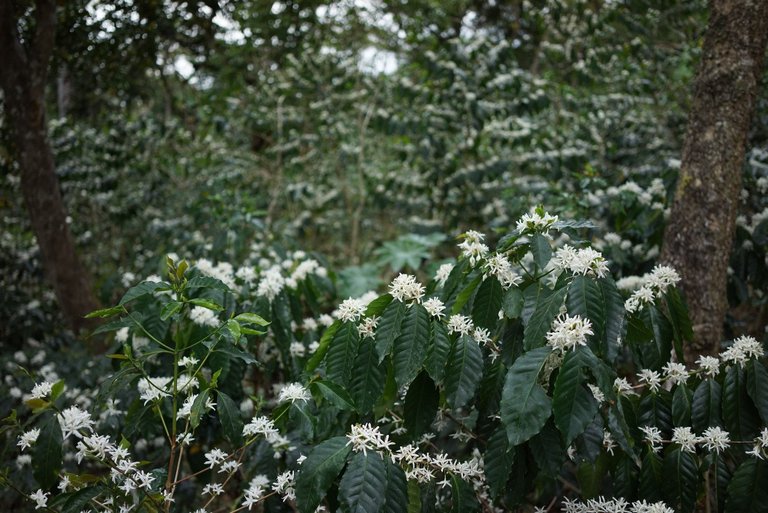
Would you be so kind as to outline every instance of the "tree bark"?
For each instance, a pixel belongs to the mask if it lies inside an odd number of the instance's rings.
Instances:
[[[676,194],[664,236],[661,260],[677,269],[682,278],[681,287],[687,298],[693,324],[694,339],[686,348],[686,361],[691,364],[701,355],[717,355],[723,331],[723,322],[728,305],[726,292],[728,264],[735,230],[747,136],[763,68],[768,37],[768,0],[712,0],[700,66],[693,87],[693,95]]]
[[[0,5],[0,66],[0,85],[3,91],[6,117],[10,122],[16,159],[21,175],[21,189],[32,227],[39,246],[43,268],[55,291],[60,308],[75,332],[88,325],[83,316],[98,307],[89,278],[77,255],[73,238],[66,222],[66,212],[55,170],[53,155],[48,138],[45,104],[45,89],[49,59],[53,48],[56,17],[56,3],[52,0],[37,0],[35,10],[35,30],[31,40],[22,42],[18,29],[18,16],[9,0],[1,0]]]

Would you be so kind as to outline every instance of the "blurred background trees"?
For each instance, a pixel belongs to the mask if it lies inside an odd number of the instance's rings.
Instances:
[[[57,26],[45,91],[51,147],[76,246],[103,302],[110,303],[123,289],[125,272],[144,276],[159,271],[164,253],[237,262],[256,241],[268,240],[322,252],[340,272],[336,285],[372,284],[425,252],[446,252],[437,242],[472,227],[493,233],[539,203],[566,216],[592,219],[604,235],[596,240],[620,276],[642,274],[656,263],[680,164],[693,78],[700,58],[708,12],[704,1],[636,0],[625,2],[575,0],[497,1],[418,1],[264,2],[123,0],[62,2],[56,7]],[[2,124],[2,289],[0,337],[18,346],[28,337],[45,337],[44,320],[59,315],[54,302],[37,300],[48,287],[40,278],[45,264],[19,196],[20,161],[14,155],[9,99],[5,94]],[[761,332],[765,324],[766,238],[765,192],[768,188],[767,97],[763,81],[747,143],[728,291],[730,305],[726,335]],[[31,31],[38,8],[31,2],[11,1],[21,31]]]

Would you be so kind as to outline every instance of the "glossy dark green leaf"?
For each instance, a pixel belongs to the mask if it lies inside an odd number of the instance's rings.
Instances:
[[[692,394],[685,384],[680,384],[676,386],[672,396],[672,418],[675,426],[687,426],[691,425]]]
[[[358,354],[354,363],[354,371],[348,389],[358,411],[362,414],[368,414],[384,390],[386,375],[385,362],[379,362],[374,343],[369,337],[361,341]]]
[[[355,409],[354,401],[346,389],[330,381],[318,380],[311,383],[310,387],[319,393],[332,405],[342,410],[354,411]]]
[[[736,470],[727,488],[726,513],[741,513],[745,512],[756,513],[763,513],[768,512],[768,462],[753,458],[748,458],[742,462]]]
[[[206,414],[208,410],[206,406],[207,401],[210,397],[210,389],[205,389],[199,393],[192,404],[191,411],[189,418],[190,426],[194,429],[198,427],[201,421],[202,417]]]
[[[339,484],[339,497],[343,511],[351,513],[365,513],[381,510],[386,502],[387,480],[387,473],[386,464],[380,455],[373,451],[353,453]]]
[[[502,307],[504,292],[502,286],[495,277],[492,276],[485,279],[479,287],[473,303],[472,316],[475,325],[493,331],[497,324],[499,319],[498,314]]]
[[[346,436],[339,436],[323,441],[314,447],[300,467],[297,473],[295,491],[297,504],[300,511],[314,511],[325,496],[328,490],[344,466],[351,449]]]
[[[388,458],[385,459],[387,475],[386,489],[385,493],[386,499],[382,513],[402,513],[408,510],[408,484],[405,474],[399,465],[395,464]]]
[[[540,269],[544,269],[552,257],[552,248],[549,239],[540,233],[537,233],[531,237],[530,247],[536,266]]]
[[[446,365],[451,351],[451,341],[444,323],[436,319],[431,321],[431,325],[430,342],[426,359],[424,364],[425,368],[432,378],[437,383],[441,383],[444,377]]]
[[[542,294],[539,299],[532,314],[525,327],[524,338],[524,346],[527,351],[533,349],[543,346],[545,342],[545,335],[550,329],[553,322],[559,313],[567,292],[567,288],[562,288],[550,293]]]
[[[528,352],[517,359],[508,371],[504,388],[502,393],[501,410],[502,422],[506,429],[509,442],[512,446],[516,446],[528,440],[540,431],[551,414],[551,400],[538,381],[539,374],[551,352],[550,347],[541,347]]]
[[[504,294],[502,304],[502,308],[507,318],[514,319],[519,318],[522,314],[524,299],[522,291],[517,287],[512,286]]]
[[[489,438],[487,444],[484,454],[484,471],[492,496],[497,497],[504,489],[511,472],[514,459],[515,449],[510,447],[505,428],[500,425]]]
[[[694,456],[678,448],[674,448],[666,452],[663,463],[665,503],[677,512],[682,513],[691,513],[695,508],[699,485],[698,465]]]
[[[722,406],[723,420],[727,431],[729,431],[732,439],[749,440],[755,436],[760,426],[759,414],[747,392],[747,388],[744,370],[736,364],[726,370],[723,383],[722,400]]]
[[[32,459],[33,476],[41,488],[46,489],[50,488],[56,484],[59,479],[58,475],[62,467],[62,450],[63,440],[61,427],[56,417],[50,413],[46,413],[38,425],[40,430],[37,440],[33,446]]]
[[[764,424],[768,424],[768,371],[760,361],[756,360],[752,360],[747,363],[746,370],[747,392],[756,408]]]
[[[342,386],[347,386],[352,375],[355,360],[357,356],[360,339],[359,333],[356,324],[351,322],[344,322],[336,333],[327,352],[326,361],[327,376],[329,380],[333,381]]]
[[[430,336],[430,327],[429,314],[421,304],[413,304],[409,308],[405,318],[402,323],[400,336],[395,339],[392,350],[392,360],[395,371],[395,379],[399,388],[406,386],[415,378],[422,366],[427,355]]]
[[[228,438],[234,447],[239,447],[242,443],[242,434],[244,423],[241,417],[239,407],[225,392],[217,391],[217,411],[224,436]]]
[[[597,413],[599,406],[592,393],[586,386],[586,382],[584,369],[588,363],[583,357],[581,351],[578,349],[566,355],[555,383],[552,405],[555,423],[561,433],[566,445],[570,445],[573,440],[582,433],[592,421]]]
[[[458,409],[464,406],[474,395],[482,376],[483,357],[482,351],[475,340],[465,334],[455,340],[448,359],[444,381],[446,399],[449,406],[454,409]]]
[[[691,424],[695,432],[700,434],[709,427],[718,426],[722,426],[721,405],[721,387],[719,383],[713,379],[706,379],[701,381],[694,391],[691,408]]]
[[[437,413],[439,402],[439,393],[433,381],[426,372],[422,371],[411,384],[406,395],[404,407],[404,424],[409,436],[414,439],[428,431]]]
[[[378,322],[375,334],[376,348],[380,362],[391,352],[395,339],[400,335],[402,324],[407,312],[407,305],[400,301],[392,301],[386,308]]]
[[[462,479],[454,475],[450,477],[451,487],[451,491],[452,513],[473,513],[479,510],[480,506],[477,500],[474,492],[472,486]]]
[[[318,367],[325,357],[332,341],[337,331],[341,328],[342,324],[338,319],[325,330],[318,344],[318,347],[315,352],[306,364],[306,371],[310,373],[315,371],[314,370]]]

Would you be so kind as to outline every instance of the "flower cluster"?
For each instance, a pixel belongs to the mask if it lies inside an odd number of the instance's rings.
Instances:
[[[485,275],[493,275],[498,279],[504,289],[518,285],[522,282],[522,278],[513,270],[512,265],[506,256],[499,254],[495,254],[487,259],[485,266],[487,274]]]
[[[351,426],[350,431],[347,435],[348,441],[347,445],[352,445],[353,451],[367,453],[368,450],[380,453],[388,451],[393,442],[390,441],[388,435],[382,435],[377,425],[373,426],[369,423],[364,424],[356,424]]]
[[[616,513],[620,512],[625,513],[675,513],[673,508],[668,507],[664,502],[647,503],[645,500],[629,503],[623,498],[606,499],[601,497],[583,502],[566,498],[563,502],[563,509],[564,513]]]
[[[593,334],[591,320],[583,318],[577,315],[573,316],[562,314],[555,319],[550,330],[546,335],[547,344],[556,351],[562,354],[574,349],[578,346],[585,346],[587,343],[587,337]]]
[[[516,223],[516,228],[519,233],[533,233],[537,232],[547,234],[554,223],[558,222],[558,216],[553,216],[546,212],[540,211],[538,209],[523,215]]]
[[[344,322],[355,322],[363,315],[366,309],[366,304],[360,299],[350,297],[342,302],[334,313],[338,319]]]
[[[298,383],[289,383],[282,387],[279,394],[278,401],[281,404],[289,401],[293,403],[297,401],[301,401],[305,402],[310,400],[311,396],[308,390]]]
[[[569,271],[575,275],[587,275],[602,278],[609,272],[607,262],[600,252],[590,248],[576,249],[566,244],[561,248],[557,249],[552,258],[550,265],[556,270],[557,274],[563,271]]]
[[[401,273],[389,284],[389,292],[396,301],[404,302],[414,300],[419,303],[423,296],[426,288],[416,280],[415,276]]]
[[[763,356],[764,352],[762,344],[750,336],[743,336],[736,339],[731,346],[721,353],[720,357],[723,362],[737,364],[743,368],[749,360],[759,358]]]
[[[644,305],[653,303],[657,299],[666,294],[668,288],[679,282],[680,278],[679,274],[672,268],[668,266],[657,265],[651,272],[639,279],[638,283],[641,286],[625,301],[625,308],[629,313],[634,313],[640,310]]]
[[[463,236],[464,240],[460,243],[458,245],[462,252],[462,256],[468,259],[472,268],[476,265],[488,254],[489,250],[488,246],[482,243],[486,235],[473,230],[468,230]]]

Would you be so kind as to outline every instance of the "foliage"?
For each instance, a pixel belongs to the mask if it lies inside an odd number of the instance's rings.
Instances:
[[[5,419],[5,436],[19,445],[18,466],[31,453],[32,477],[6,477],[4,483],[26,489],[34,479],[40,491],[26,496],[59,512],[90,504],[141,511],[246,508],[260,502],[267,511],[282,511],[291,503],[301,511],[315,511],[319,505],[353,511],[403,511],[434,503],[437,511],[502,511],[528,504],[561,503],[565,511],[581,511],[582,501],[602,494],[631,501],[664,502],[670,511],[691,511],[706,501],[727,512],[762,504],[763,459],[768,452],[768,371],[761,359],[764,347],[749,336],[736,339],[718,359],[703,357],[695,370],[669,360],[670,353],[678,355],[690,326],[672,268],[658,267],[640,279],[642,286],[630,294],[620,294],[601,254],[585,245],[552,247],[550,232],[569,225],[538,209],[521,219],[493,252],[480,232],[470,231],[463,235],[458,258],[442,266],[425,286],[412,275],[398,274],[385,294],[345,299],[329,316],[318,306],[328,271],[301,251],[235,270],[230,264],[168,259],[166,281],[154,276],[130,288],[114,306],[90,314],[108,320],[98,331],[116,333],[112,372],[99,383],[94,412],[89,394],[69,387],[49,370],[22,370],[9,383],[37,383]]]

